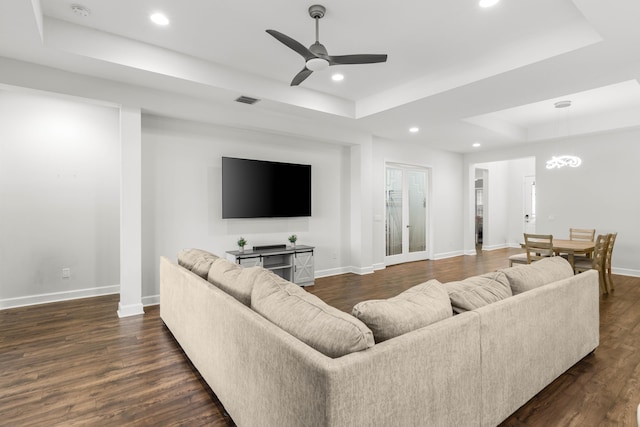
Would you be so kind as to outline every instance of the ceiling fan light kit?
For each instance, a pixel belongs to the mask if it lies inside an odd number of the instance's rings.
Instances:
[[[315,20],[316,32],[316,42],[307,48],[297,41],[286,35],[275,30],[265,30],[271,35],[279,41],[302,56],[305,61],[305,67],[292,79],[291,86],[296,86],[301,83],[315,71],[321,71],[333,65],[368,64],[375,63],[386,62],[387,58],[387,54],[363,54],[332,56],[328,54],[327,49],[319,41],[319,20],[326,14],[326,8],[321,5],[313,5],[309,7],[309,16]]]
[[[320,71],[325,69],[329,67],[330,63],[326,60],[321,58],[310,58],[306,63],[306,68],[312,71]]]

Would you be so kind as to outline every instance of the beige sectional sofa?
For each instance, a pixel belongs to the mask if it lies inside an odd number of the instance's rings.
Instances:
[[[599,302],[598,275],[593,271],[574,276],[568,263],[560,257],[444,285],[432,280],[389,300],[358,303],[352,315],[335,310],[302,289],[258,267],[244,269],[200,250],[182,252],[178,265],[163,256],[160,267],[160,317],[238,426],[496,426],[542,389],[599,345]],[[415,305],[432,311],[424,316],[415,311]],[[441,307],[452,303],[446,314]],[[443,288],[450,301],[443,301]]]

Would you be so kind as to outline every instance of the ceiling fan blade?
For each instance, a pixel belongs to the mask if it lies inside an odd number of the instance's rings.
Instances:
[[[267,30],[265,31],[271,35],[279,41],[299,54],[304,57],[305,61],[316,57],[311,51],[300,43],[290,37],[275,30]]]
[[[305,79],[311,75],[313,71],[308,69],[306,67],[298,73],[293,79],[290,85],[292,86],[296,86],[303,82]]]
[[[364,64],[386,62],[387,58],[387,54],[356,54],[354,55],[331,56],[327,57],[331,65]]]

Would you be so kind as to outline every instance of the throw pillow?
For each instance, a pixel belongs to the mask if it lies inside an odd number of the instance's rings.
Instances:
[[[206,279],[210,268],[212,264],[218,257],[215,255],[200,249],[188,249],[181,251],[178,255],[178,264],[198,275],[203,278]]]
[[[364,322],[372,330],[376,344],[381,342],[428,325],[452,316],[452,306],[447,292],[441,283],[436,280],[429,281],[415,286],[394,297],[383,300],[370,300],[361,302],[355,305],[352,312],[354,316]]]
[[[259,266],[244,268],[239,265],[222,258],[219,258],[213,262],[208,273],[207,280],[239,301],[247,306],[251,306],[251,294],[255,280],[263,269]]]
[[[499,270],[505,274],[510,284],[511,289],[514,295],[563,279],[573,276],[574,273],[570,263],[562,257],[554,256],[537,261],[527,265],[519,265]]]
[[[478,276],[474,276],[458,282],[450,282],[445,284],[454,312],[459,313],[472,310],[506,298],[512,295],[512,292],[505,274],[501,272],[493,272]]]
[[[373,334],[364,323],[350,315],[326,304],[319,298],[307,292],[303,288],[284,279],[267,270],[263,270],[255,282],[251,297],[251,307],[257,312],[290,334],[329,357],[336,358],[372,347],[374,343]]]

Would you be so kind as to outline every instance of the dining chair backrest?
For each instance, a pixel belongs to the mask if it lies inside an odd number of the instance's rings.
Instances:
[[[598,235],[598,236],[595,242],[595,246],[593,254],[592,263],[592,268],[602,272],[605,267],[605,262],[608,244],[610,239],[610,234],[605,234],[603,235]]]
[[[553,236],[551,235],[534,234],[524,233],[525,247],[527,255],[527,261],[529,264],[534,261],[547,257],[554,256],[553,245]]]
[[[576,260],[574,264],[574,272],[579,273],[593,269],[598,271],[600,288],[603,294],[608,294],[605,271],[605,261],[608,243],[610,239],[610,234],[605,234],[603,235],[598,235],[595,242],[593,255],[590,259],[586,258],[580,260]]]
[[[613,249],[617,235],[617,231],[616,233],[610,233],[609,235],[609,239],[606,251],[605,258],[605,268],[610,270],[611,266],[611,262]]]
[[[615,288],[612,276],[612,255],[613,249],[617,236],[617,232],[609,234],[609,238],[606,251],[604,263],[604,272],[605,280],[608,290],[611,291],[615,290]]]
[[[587,241],[593,242],[595,235],[595,229],[588,229],[570,228],[570,240],[574,240]]]

